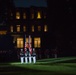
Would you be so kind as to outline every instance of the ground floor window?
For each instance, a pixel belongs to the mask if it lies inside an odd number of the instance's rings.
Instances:
[[[41,46],[41,40],[38,36],[37,38],[34,38],[34,47],[36,48],[40,48]]]
[[[17,48],[23,48],[23,38],[17,38]]]
[[[33,45],[34,43],[34,48],[40,48],[41,46],[41,38],[40,37],[36,37],[35,36],[33,44],[32,42],[32,37],[30,41],[32,43]],[[24,38],[17,38],[17,48],[23,48],[24,46]],[[29,39],[27,37],[26,40],[27,44],[29,41]]]

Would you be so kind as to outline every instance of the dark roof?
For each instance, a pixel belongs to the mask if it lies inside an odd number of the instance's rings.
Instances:
[[[34,6],[43,7],[47,7],[47,3],[46,0],[14,0],[14,3],[16,7],[27,7]]]

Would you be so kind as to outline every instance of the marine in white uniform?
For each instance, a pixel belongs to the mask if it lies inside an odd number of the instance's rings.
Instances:
[[[25,54],[25,63],[26,63],[30,62],[28,61],[29,55],[29,49],[27,47]]]
[[[36,63],[36,55],[35,48],[33,48],[33,55],[32,53],[33,59],[33,63]]]
[[[29,53],[29,63],[32,63],[32,58],[30,52]]]
[[[22,65],[24,62],[24,53],[23,49],[21,49],[20,54],[20,59]]]

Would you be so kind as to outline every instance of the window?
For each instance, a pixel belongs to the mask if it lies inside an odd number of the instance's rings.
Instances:
[[[34,13],[32,13],[31,16],[32,19],[34,19]]]
[[[6,35],[7,31],[0,31],[0,35]]]
[[[47,32],[48,28],[47,25],[44,25],[44,32]]]
[[[20,25],[17,25],[17,32],[20,32]]]
[[[39,38],[34,38],[34,47],[36,48],[40,48],[41,46],[41,39]]]
[[[10,29],[11,32],[13,32],[13,26],[11,26]]]
[[[41,31],[41,26],[38,26],[38,31]]]
[[[26,19],[26,13],[23,13],[23,19]]]
[[[37,13],[37,19],[41,19],[41,14],[39,10]]]
[[[46,13],[44,13],[44,20],[46,17]]]
[[[17,48],[23,48],[23,38],[17,38]]]
[[[32,8],[31,13],[31,19],[34,19],[34,10]]]
[[[20,13],[18,12],[16,12],[16,19],[20,19]]]
[[[26,26],[23,26],[23,31],[26,32]]]
[[[29,41],[27,37],[26,40],[27,44]],[[32,42],[32,37],[30,40],[31,44]]]
[[[32,32],[34,32],[34,25],[32,25]]]
[[[29,47],[29,39],[27,37],[26,40],[26,47]],[[30,40],[31,43],[30,43],[32,47],[32,39],[31,37]]]

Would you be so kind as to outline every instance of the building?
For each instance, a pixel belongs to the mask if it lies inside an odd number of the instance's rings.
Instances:
[[[15,4],[14,2],[14,4],[9,4],[12,5],[9,9],[7,8],[5,9],[8,9],[6,16],[7,19],[4,27],[2,24],[3,27],[2,32],[0,29],[0,36],[5,35],[11,35],[13,37],[13,41],[14,47],[16,51],[20,51],[21,48],[24,48],[25,38],[25,34],[26,36],[26,42],[28,42],[28,36],[31,35],[32,48],[35,48],[36,50],[37,55],[39,56],[40,51],[41,52],[43,57],[45,56],[43,56],[44,54],[44,50],[45,50],[49,47],[48,43],[49,41],[48,37],[49,39],[48,33],[49,29],[48,31],[47,15],[47,7],[42,6],[38,6],[22,7],[16,7]],[[6,27],[6,30],[3,30],[5,26],[7,26]],[[11,3],[11,0],[9,0],[10,2]]]

